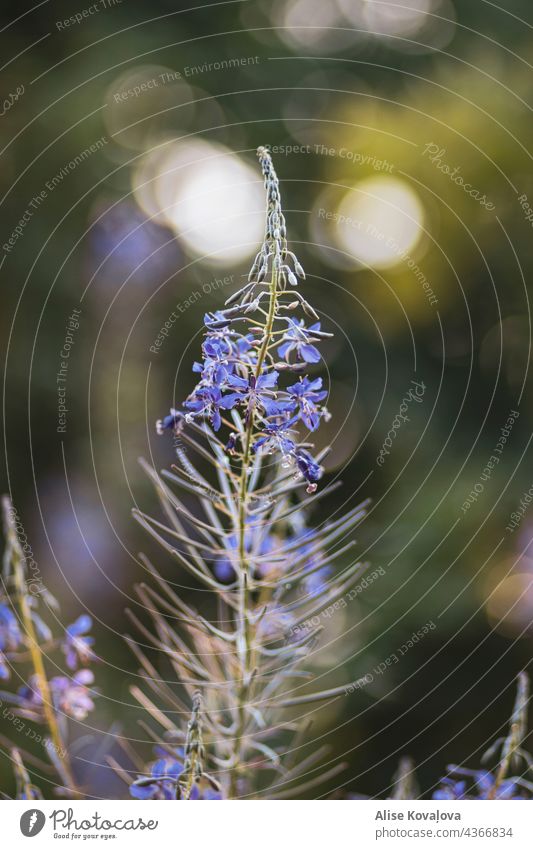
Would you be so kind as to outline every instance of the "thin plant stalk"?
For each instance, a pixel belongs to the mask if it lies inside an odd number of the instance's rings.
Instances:
[[[18,540],[16,532],[10,517],[11,505],[9,499],[4,498],[4,507],[5,527],[14,583],[15,594],[23,626],[29,643],[28,647],[37,684],[42,700],[43,710],[51,741],[56,751],[63,753],[62,768],[67,789],[71,791],[76,799],[80,796],[72,771],[67,752],[67,748],[63,739],[53,704],[52,696],[42,654],[28,602],[26,579],[24,568],[25,559]]]

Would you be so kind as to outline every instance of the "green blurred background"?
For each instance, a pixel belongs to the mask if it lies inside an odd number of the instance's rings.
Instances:
[[[475,765],[510,713],[516,672],[530,664],[533,606],[533,510],[526,511],[515,531],[505,530],[533,479],[530,460],[532,401],[529,378],[532,172],[530,167],[532,10],[527,0],[512,0],[505,10],[484,0],[407,0],[403,2],[288,0],[218,3],[183,11],[167,0],[81,3],[51,1],[36,5],[2,4],[3,99],[20,92],[1,117],[2,266],[5,429],[4,489],[12,494],[47,585],[60,597],[65,625],[85,609],[96,619],[99,707],[79,734],[117,722],[127,735],[144,739],[128,689],[137,668],[120,635],[130,627],[123,610],[136,604],[131,587],[144,576],[136,554],[147,550],[167,576],[179,580],[130,519],[132,505],[155,510],[154,495],[136,460],[145,455],[159,468],[172,464],[172,441],[155,436],[154,421],[190,391],[203,313],[218,308],[245,274],[263,229],[263,190],[253,150],[260,144],[271,144],[282,187],[290,240],[307,272],[306,295],[337,335],[324,346],[332,417],[318,444],[334,441],[327,472],[345,483],[327,504],[328,513],[371,496],[372,511],[358,533],[361,557],[385,573],[327,624],[328,641],[316,663],[332,684],[358,678],[382,663],[429,621],[437,626],[366,689],[316,712],[314,732],[348,762],[336,793],[386,794],[400,754],[412,755],[422,788],[431,788],[451,761]],[[380,466],[376,460],[413,379],[426,386]],[[59,421],[57,383],[69,316],[81,309],[69,352],[64,420]],[[117,791],[108,770],[84,764],[84,779],[97,795]],[[485,470],[512,410],[519,412],[493,470]],[[180,316],[157,346],[154,341],[175,309]],[[8,241],[28,210],[22,234]]]

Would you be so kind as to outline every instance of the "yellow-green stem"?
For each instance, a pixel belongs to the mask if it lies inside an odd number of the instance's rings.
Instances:
[[[27,599],[27,595],[22,564],[22,556],[17,550],[17,543],[12,541],[13,549],[13,574],[19,609],[23,626],[29,642],[29,650],[33,667],[42,701],[45,718],[50,734],[51,741],[59,757],[63,756],[63,771],[69,785],[67,789],[71,791],[75,797],[80,798],[66,753],[66,748],[64,744],[52,703],[52,697],[41,651]]]

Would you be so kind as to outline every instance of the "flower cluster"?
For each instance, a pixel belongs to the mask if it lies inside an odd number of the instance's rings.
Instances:
[[[322,473],[320,466],[299,439],[299,428],[314,432],[329,414],[323,403],[327,396],[320,377],[311,379],[304,371],[321,360],[316,346],[323,338],[332,335],[322,331],[318,316],[295,287],[306,276],[295,255],[287,249],[285,220],[281,208],[279,183],[267,150],[261,147],[258,152],[267,190],[267,213],[265,239],[255,259],[246,285],[226,302],[226,309],[204,315],[205,337],[202,346],[202,360],[194,364],[193,371],[200,375],[198,383],[185,401],[182,410],[172,409],[169,415],[157,422],[157,430],[177,429],[196,420],[208,421],[216,433],[225,425],[229,432],[226,448],[229,453],[243,455],[249,452],[281,453],[285,464],[294,465],[296,473],[307,481],[309,492],[313,492]],[[303,319],[290,314],[299,308],[314,320],[308,327]],[[238,420],[227,416],[232,410],[240,413]]]
[[[12,705],[12,714],[41,725],[43,733],[41,739],[59,778],[58,793],[73,796],[79,795],[70,762],[68,739],[69,731],[68,718],[82,722],[94,708],[93,672],[86,666],[96,659],[92,647],[95,640],[88,634],[92,626],[92,618],[84,613],[66,627],[62,637],[56,637],[46,621],[48,610],[59,612],[59,603],[39,580],[38,592],[30,590],[36,586],[35,580],[29,580],[27,562],[21,542],[22,527],[16,511],[7,497],[3,498],[3,512],[6,547],[4,558],[3,587],[5,595],[0,596],[0,678],[5,681],[10,679],[11,669],[16,666],[18,679],[26,682],[15,692],[0,692],[0,702]],[[38,798],[24,766],[24,754],[13,748],[10,753],[17,781],[17,798]],[[60,670],[61,654],[67,669],[64,674],[49,674],[50,657],[56,657],[54,671]]]
[[[95,658],[92,648],[95,640],[86,634],[92,626],[91,616],[84,614],[65,629],[65,635],[62,640],[54,641],[50,630],[33,608],[28,607],[37,636],[42,642],[42,646],[49,650],[59,647],[64,654],[67,667],[75,673],[71,676],[57,676],[49,678],[48,685],[55,709],[59,712],[78,720],[83,720],[94,707],[88,686],[94,682],[94,676],[91,670],[84,667]],[[28,636],[22,632],[17,617],[7,603],[1,603],[0,608],[0,677],[6,680],[10,677],[9,663],[16,662],[22,649],[29,651],[30,643]],[[33,674],[27,683],[18,689],[17,693],[3,693],[2,695],[27,717],[41,723],[46,721],[43,705],[42,686],[39,675]]]
[[[448,769],[448,775],[441,780],[440,786],[433,794],[433,799],[440,800],[485,800],[489,799],[504,800],[521,800],[530,798],[519,784],[517,778],[511,778],[504,780],[497,784],[495,775],[486,770],[470,770],[451,765]]]
[[[94,680],[94,675],[90,669],[81,669],[71,677],[63,676],[53,676],[48,683],[54,707],[59,713],[80,721],[84,719],[94,708],[90,686]],[[46,719],[44,712],[43,697],[41,687],[38,676],[32,675],[28,683],[19,688],[16,695],[10,696],[10,701],[14,704],[21,715],[40,723],[44,723]]]
[[[517,677],[517,693],[509,724],[508,736],[498,738],[483,756],[482,764],[496,756],[496,764],[493,770],[482,769],[474,770],[452,765],[448,767],[448,774],[441,780],[439,788],[433,794],[433,799],[444,800],[516,800],[531,799],[533,794],[533,783],[527,778],[533,771],[533,763],[529,754],[523,748],[524,741],[527,737],[527,719],[529,703],[529,679],[526,673],[522,672]],[[511,771],[518,773],[513,776],[508,775]]]
[[[183,750],[176,749],[173,754],[157,746],[154,751],[157,757],[150,767],[150,773],[149,777],[139,776],[130,786],[130,795],[134,798],[142,800],[150,799],[169,800],[176,798],[176,792],[177,782],[183,771]]]
[[[193,695],[192,715],[188,723],[184,747],[177,748],[157,746],[155,752],[157,759],[151,766],[149,776],[139,776],[129,787],[130,795],[137,799],[188,800],[220,800],[222,796],[219,784],[204,768],[206,754],[203,742],[201,719],[202,696],[198,690]]]
[[[130,785],[129,792],[132,797],[141,800],[172,800],[177,798],[178,783],[184,772],[184,752],[182,748],[177,748],[171,751],[155,746],[154,753],[158,758],[151,764],[149,777],[140,776]],[[222,796],[220,790],[215,788],[207,779],[201,779],[193,784],[189,797],[190,800],[220,800]]]

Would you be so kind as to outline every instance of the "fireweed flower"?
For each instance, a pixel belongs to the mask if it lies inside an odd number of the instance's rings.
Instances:
[[[87,632],[92,628],[92,618],[84,613],[74,623],[67,627],[65,639],[62,644],[62,649],[65,655],[68,668],[74,670],[80,665],[86,665],[94,656],[91,648],[94,643],[94,638],[87,636]]]
[[[282,455],[289,458],[293,457],[296,449],[296,445],[294,439],[294,426],[297,421],[296,416],[288,420],[279,415],[274,421],[271,421],[264,425],[263,435],[252,444],[252,451],[255,453],[259,448],[263,448],[263,453],[271,454],[277,451]]]
[[[135,518],[173,561],[180,574],[168,583],[146,557],[141,559],[152,579],[136,589],[147,623],[128,612],[142,639],[126,638],[139,663],[138,683],[131,690],[143,711],[142,726],[157,745],[148,763],[128,747],[131,769],[115,766],[133,799],[212,800],[224,798],[291,798],[335,777],[344,765],[319,768],[329,751],[324,745],[298,760],[307,725],[292,708],[315,705],[346,693],[347,684],[319,690],[314,683],[313,656],[324,626],[322,612],[352,590],[367,566],[354,561],[352,531],[366,517],[366,502],[315,526],[308,521],[313,507],[336,486],[327,483],[319,489],[327,449],[317,454],[301,433],[316,432],[329,415],[325,406],[326,390],[312,369],[321,361],[318,345],[326,336],[318,315],[298,289],[306,276],[299,261],[289,249],[278,180],[268,149],[258,148],[267,197],[265,235],[245,285],[219,310],[205,315],[201,359],[192,366],[197,383],[183,403],[157,422],[157,432],[178,434],[175,466],[160,475],[144,463],[164,511],[164,521],[134,510]],[[85,666],[94,658],[90,616],[80,615],[58,640],[46,623],[42,601],[57,611],[57,603],[44,587],[37,597],[29,595],[25,561],[8,499],[3,500],[6,547],[3,578],[7,596],[0,597],[0,678],[7,679],[10,665],[26,663],[25,684],[15,693],[0,692],[0,700],[13,706],[13,714],[40,724],[61,795],[80,798],[68,745],[69,720],[83,721],[94,708],[94,674]],[[434,799],[520,799],[532,797],[531,758],[521,747],[527,735],[528,680],[522,673],[508,735],[487,752],[488,760],[497,754],[495,766],[474,770],[452,766],[435,792]],[[41,799],[16,746],[9,750],[19,799]],[[411,763],[405,757],[400,764],[391,798],[406,799],[418,796]],[[200,612],[175,592],[183,580],[194,581],[202,599],[212,596]],[[48,676],[48,652],[56,651],[67,667],[65,674]]]
[[[227,382],[228,388],[235,390],[226,395],[223,402],[224,408],[229,410],[238,405],[246,408],[245,419],[247,423],[256,409],[263,411],[266,416],[276,416],[283,412],[283,408],[277,401],[277,394],[276,390],[279,374],[275,371],[257,376],[250,374],[248,380],[238,376],[232,375],[228,376]]]
[[[307,490],[309,494],[316,491],[317,483],[321,477],[322,471],[320,466],[315,461],[311,455],[304,449],[297,447],[294,452],[297,467],[302,474],[309,483]]]
[[[150,776],[147,778],[139,776],[130,786],[129,790],[131,797],[139,799],[175,799],[178,779],[183,771],[183,755],[181,751],[179,760],[168,753],[163,751],[160,756],[153,764],[150,770]]]
[[[65,676],[54,676],[48,683],[54,706],[60,713],[78,720],[83,720],[94,709],[93,694],[89,687],[94,682],[94,675],[90,669],[81,669],[70,678]],[[19,688],[16,694],[2,694],[14,704],[18,713],[23,716],[41,723],[45,721],[44,710],[44,702],[41,685],[38,676],[32,675],[28,683]]]
[[[314,431],[318,429],[321,415],[327,415],[327,411],[318,404],[327,397],[327,392],[322,390],[322,377],[311,381],[306,377],[301,379],[295,384],[288,387],[289,396],[293,405],[293,409],[297,409],[300,417],[302,421],[309,430]]]
[[[179,762],[168,759],[161,759],[155,763],[152,769],[152,774],[150,779],[140,777],[130,785],[130,795],[134,798],[141,800],[151,799],[156,800],[175,800],[179,779],[183,771],[183,766]],[[221,793],[205,782],[200,781],[192,786],[189,798],[191,800],[218,800],[222,798]]]
[[[299,289],[306,274],[288,244],[279,183],[267,148],[257,150],[267,192],[265,235],[244,286],[219,309],[205,315],[201,355],[193,367],[196,384],[185,399],[158,422],[157,431],[177,434],[176,464],[160,475],[144,463],[164,509],[166,522],[135,510],[135,518],[190,578],[216,602],[198,611],[179,597],[146,558],[142,559],[157,585],[153,590],[147,582],[137,590],[141,604],[151,620],[150,626],[129,614],[143,636],[142,645],[129,636],[128,641],[138,660],[145,686],[131,691],[152,718],[151,735],[164,746],[165,735],[186,742],[182,773],[178,764],[148,764],[129,786],[134,798],[168,798],[176,790],[176,798],[288,797],[300,793],[302,774],[307,789],[335,775],[340,767],[316,768],[327,752],[322,746],[301,762],[284,759],[288,741],[301,730],[289,708],[320,702],[345,692],[345,686],[324,690],[313,687],[313,656],[323,625],[320,612],[353,587],[366,568],[352,558],[352,529],[364,518],[366,505],[358,505],[314,528],[308,523],[311,510],[335,485],[318,486],[324,474],[323,461],[328,449],[316,454],[305,436],[329,417],[324,402],[328,393],[314,371],[321,359],[318,345],[331,334],[322,330],[319,316]],[[187,713],[192,700],[193,714],[186,736],[177,718]],[[199,713],[197,691],[201,692],[203,744],[198,740]],[[169,667],[155,674],[154,662]],[[157,654],[151,659],[147,641]]]
[[[226,408],[227,400],[222,398],[221,389],[215,384],[212,385],[203,387],[199,386],[196,390],[185,403],[185,407],[188,412],[188,417],[191,421],[194,414],[199,414],[208,419],[216,432],[221,428],[221,420],[220,407]]]
[[[7,663],[7,659],[10,653],[16,651],[21,645],[23,640],[17,619],[13,612],[7,604],[0,603],[0,679],[7,680],[10,676],[10,671]]]
[[[533,788],[530,778],[533,771],[533,763],[528,753],[523,750],[522,745],[527,736],[527,715],[529,704],[529,679],[523,671],[517,678],[517,693],[511,717],[507,736],[496,741],[483,756],[482,762],[491,761],[496,755],[496,764],[491,770],[484,768],[475,770],[453,765],[448,766],[446,776],[441,779],[440,785],[433,795],[433,799],[444,800],[520,800],[532,798]],[[510,770],[516,770],[518,774],[514,776],[509,775]]]
[[[441,780],[441,785],[433,794],[433,798],[437,800],[485,800],[489,799],[504,800],[521,800],[527,798],[523,790],[514,779],[503,780],[497,787],[495,776],[485,770],[466,770],[450,765],[449,770],[450,774]],[[451,776],[466,776],[469,780],[462,778],[458,780]]]
[[[159,746],[155,747],[157,759],[150,767],[148,776],[139,776],[129,786],[130,795],[137,799],[186,800],[215,800],[221,798],[220,787],[217,781],[206,771],[204,766],[206,755],[203,743],[201,709],[202,705],[202,696],[197,690],[193,695],[193,703],[191,717],[188,723],[184,746],[172,749]]]
[[[162,434],[166,430],[175,430],[179,423],[183,415],[174,409],[171,409],[169,414],[162,419],[156,422],[156,430],[158,434]]]
[[[160,756],[152,765],[149,777],[139,776],[129,787],[130,796],[140,800],[150,799],[167,800],[175,800],[178,796],[178,790],[179,780],[184,772],[184,755],[183,750],[177,749],[175,755],[155,747]],[[218,800],[222,799],[220,791],[202,777],[191,786],[189,800]]]
[[[77,720],[83,720],[94,708],[90,686],[94,681],[94,673],[88,669],[81,669],[70,678],[63,676],[58,676],[51,679],[50,684],[54,701],[60,711]]]
[[[495,761],[491,768],[471,769],[456,765],[449,765],[445,776],[440,780],[438,788],[433,791],[432,798],[439,801],[514,800],[531,800],[533,796],[533,784],[531,777],[533,770],[533,761],[528,752],[523,749],[523,743],[528,736],[527,725],[527,716],[529,704],[529,680],[527,674],[523,672],[517,677],[517,693],[506,736],[497,739],[481,758],[482,765]],[[392,791],[388,798],[395,799],[419,799],[421,796],[416,778],[414,764],[409,757],[402,757],[392,781]],[[348,799],[370,798],[361,794],[349,794]],[[516,772],[514,776],[508,775],[512,771]]]
[[[251,446],[256,453],[267,443],[269,452],[280,450],[301,477],[314,487],[321,475],[321,466],[291,436],[276,440],[271,437],[282,431],[284,419],[288,427],[300,422],[309,430],[317,431],[321,418],[329,415],[321,403],[327,396],[320,379],[300,375],[303,367],[320,362],[320,353],[316,345],[329,334],[322,331],[319,320],[307,327],[303,319],[285,314],[298,309],[317,318],[316,313],[295,288],[304,276],[303,268],[293,253],[287,249],[285,220],[281,209],[279,185],[268,151],[261,149],[259,155],[267,192],[267,214],[265,240],[256,257],[246,285],[227,302],[227,308],[204,315],[205,336],[202,346],[202,361],[194,363],[193,370],[202,377],[185,401],[180,412],[187,422],[209,423],[216,433],[221,429],[224,412],[238,411],[246,432],[233,420],[226,421],[229,431],[228,441],[233,451],[240,440],[243,453],[249,458]],[[174,409],[157,423],[158,432],[178,427],[178,411]],[[290,381],[291,374],[301,377],[296,383]]]
[[[321,358],[320,352],[313,343],[318,342],[321,328],[320,322],[315,323],[307,328],[303,320],[296,320],[289,317],[287,330],[285,334],[283,343],[278,347],[278,355],[289,362],[291,353],[295,353],[298,358],[308,363],[318,363]]]

